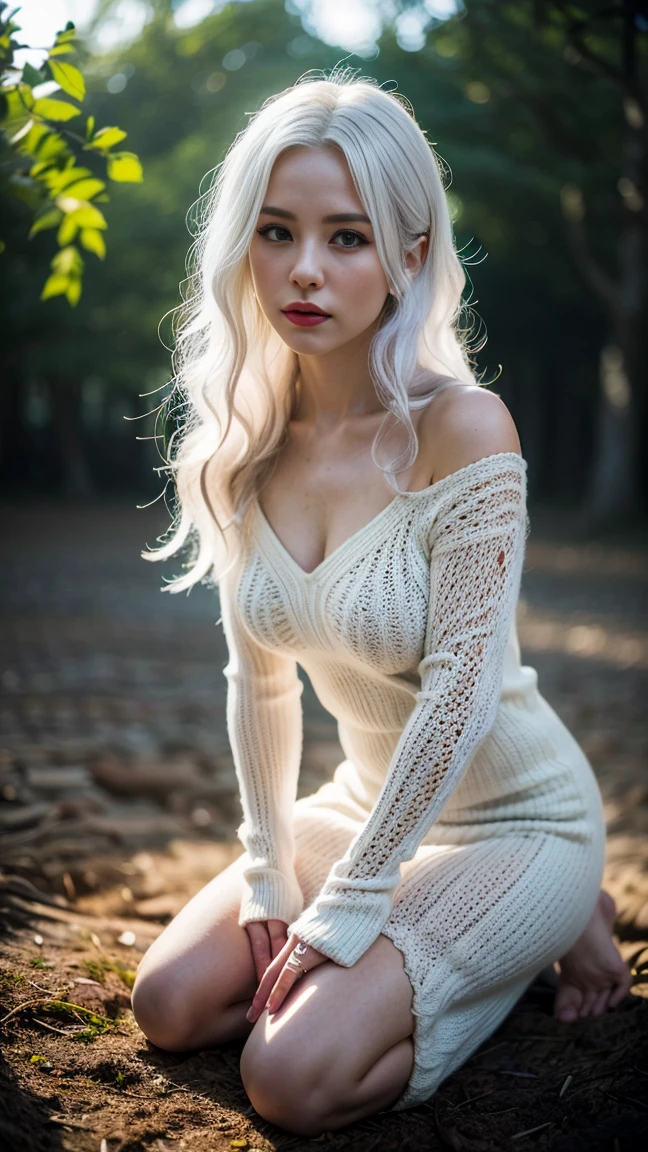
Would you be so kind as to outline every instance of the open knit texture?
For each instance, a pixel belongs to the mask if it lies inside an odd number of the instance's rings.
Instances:
[[[301,568],[277,537],[257,501],[252,540],[219,585],[222,620],[228,646],[227,723],[244,812],[238,835],[247,853],[239,924],[272,918],[284,920],[291,931],[341,966],[354,966],[382,932],[399,948],[413,989],[414,1068],[395,1111],[429,1098],[440,1082],[491,1034],[538,972],[568,949],[584,929],[596,903],[603,870],[605,830],[599,787],[584,753],[537,689],[536,671],[521,664],[515,621],[527,530],[525,461],[515,453],[496,453],[419,490],[403,493],[308,573]],[[322,704],[335,716],[345,758],[319,792],[295,801],[303,738],[299,664],[307,673]]]

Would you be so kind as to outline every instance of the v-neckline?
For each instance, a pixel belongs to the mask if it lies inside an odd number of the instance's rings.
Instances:
[[[287,549],[268,520],[257,498],[254,502],[255,507],[261,523],[280,554],[296,572],[301,579],[307,581],[320,574],[322,570],[329,566],[330,562],[351,546],[357,539],[380,521],[394,506],[399,499],[413,493],[404,493],[399,496],[398,494],[380,511],[369,521],[358,529],[317,564],[314,569],[307,571],[303,568]]]
[[[502,451],[485,456],[450,473],[424,488],[397,493],[385,507],[338,546],[310,571],[306,571],[295,559],[282,542],[265,515],[258,498],[254,497],[253,504],[259,521],[276,550],[295,573],[299,579],[307,583],[317,577],[345,552],[392,511],[400,500],[416,498],[436,494],[468,473],[492,464],[496,461],[514,461],[526,471],[527,463],[521,454],[509,451]]]

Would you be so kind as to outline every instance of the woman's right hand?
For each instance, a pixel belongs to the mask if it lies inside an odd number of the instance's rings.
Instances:
[[[260,984],[268,967],[286,944],[288,936],[288,924],[278,919],[269,919],[265,921],[251,922],[245,925],[250,940],[257,979]]]

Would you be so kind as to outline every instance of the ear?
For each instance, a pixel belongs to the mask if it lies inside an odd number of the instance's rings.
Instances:
[[[411,279],[414,279],[420,271],[428,250],[429,237],[426,233],[418,237],[414,246],[405,255],[405,269],[410,275]]]

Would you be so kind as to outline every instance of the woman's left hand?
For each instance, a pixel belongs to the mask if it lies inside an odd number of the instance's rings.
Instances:
[[[293,959],[289,966],[288,962],[295,947],[302,943],[295,934],[289,936],[286,944],[267,968],[254,997],[246,1018],[253,1024],[266,1007],[270,1014],[278,1010],[291,988],[305,974]],[[310,971],[330,959],[308,944],[306,953],[299,958],[305,969]]]

